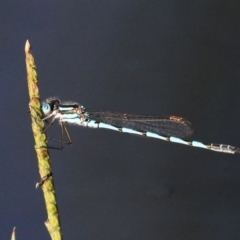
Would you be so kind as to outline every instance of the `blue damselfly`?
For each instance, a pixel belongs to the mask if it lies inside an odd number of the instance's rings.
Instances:
[[[191,123],[182,117],[174,116],[161,117],[157,116],[150,116],[126,114],[104,111],[88,111],[82,106],[76,103],[68,102],[70,103],[61,103],[60,99],[53,98],[49,98],[42,103],[42,110],[45,116],[43,120],[51,119],[49,126],[57,119],[59,120],[63,138],[63,131],[65,131],[67,135],[69,143],[73,142],[64,123],[70,123],[85,127],[96,128],[103,128],[131,134],[135,134],[141,136],[149,137],[182,144],[189,146],[201,148],[218,152],[234,154],[236,153],[240,153],[240,148],[225,144],[214,144],[216,143],[205,144],[198,141],[193,141],[183,140],[189,138],[193,132],[193,128]]]

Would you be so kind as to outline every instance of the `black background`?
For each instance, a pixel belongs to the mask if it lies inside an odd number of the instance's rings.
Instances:
[[[55,95],[63,100],[76,101],[88,108],[140,114],[169,115],[173,114],[185,117],[194,124],[195,132],[193,138],[204,142],[225,143],[240,146],[239,82],[240,76],[240,16],[239,1],[146,1],[142,0],[134,1],[115,0],[107,1],[71,1],[2,1],[0,9],[0,97],[1,105],[0,118],[1,122],[0,181],[0,239],[9,239],[13,226],[17,227],[17,239],[50,239],[43,223],[47,218],[42,192],[34,187],[39,177],[28,106],[29,101],[26,78],[24,46],[27,38],[31,43],[38,69],[42,99]],[[105,130],[95,130],[68,126],[75,143],[61,151],[51,151],[52,164],[64,239],[152,239],[240,239],[240,156],[220,153]],[[59,130],[56,124],[50,133],[58,136]]]

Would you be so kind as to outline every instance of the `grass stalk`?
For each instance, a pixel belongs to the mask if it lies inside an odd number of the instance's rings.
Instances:
[[[37,156],[40,176],[41,180],[42,179],[47,176],[50,176],[44,182],[41,187],[42,189],[45,201],[47,213],[48,218],[45,224],[48,230],[52,240],[61,240],[62,238],[61,230],[60,225],[60,221],[57,204],[53,178],[51,167],[50,157],[48,149],[48,144],[46,135],[44,131],[45,127],[44,122],[41,120],[43,116],[42,115],[39,86],[37,73],[35,61],[31,51],[31,47],[29,42],[27,39],[25,46],[26,60],[27,78],[29,94],[30,99],[29,106],[32,123],[32,129],[34,137],[35,143],[35,148]]]

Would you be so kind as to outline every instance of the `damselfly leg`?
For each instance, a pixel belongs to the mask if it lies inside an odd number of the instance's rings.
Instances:
[[[62,150],[63,149],[65,145],[69,145],[73,143],[72,139],[68,131],[64,122],[60,122],[60,139],[58,139],[51,137],[49,137],[47,138],[53,141],[61,143],[59,147],[52,146],[47,147],[49,148],[58,150]],[[51,123],[49,123],[45,129],[45,133],[49,128],[49,127],[53,125],[54,121],[51,121]],[[67,138],[67,141],[65,141],[65,134]]]
[[[72,138],[71,138],[66,126],[64,122],[62,122],[60,123],[61,133],[61,141],[62,139],[61,144],[63,150],[64,146],[65,145],[69,145],[73,143]],[[66,143],[64,140],[64,133],[65,133],[68,139],[68,140]]]
[[[52,138],[53,137],[48,137],[50,140],[60,142],[60,147],[56,147],[50,146],[48,147],[52,149],[62,150],[64,147],[64,145],[68,145],[73,143],[71,142],[73,142],[67,129],[64,122],[63,121],[59,121],[60,125],[60,139]],[[58,117],[58,116],[55,109],[51,114],[45,115],[45,117],[41,120],[43,121],[47,123],[48,123],[44,130],[44,132],[48,132],[46,131],[53,125],[55,121]],[[65,133],[67,137],[67,141],[64,140],[64,137]],[[50,119],[50,122],[47,121]]]

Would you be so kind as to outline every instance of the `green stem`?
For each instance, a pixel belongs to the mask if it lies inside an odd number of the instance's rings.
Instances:
[[[61,230],[56,198],[52,173],[51,168],[50,157],[48,149],[47,137],[44,131],[45,127],[44,122],[40,119],[42,119],[42,114],[40,96],[39,92],[38,79],[34,58],[31,52],[30,42],[27,40],[25,45],[26,61],[27,77],[29,93],[30,100],[29,105],[32,123],[32,129],[34,137],[35,143],[35,148],[37,156],[40,176],[42,180],[46,176],[51,175],[44,182],[42,186],[47,212],[48,218],[45,224],[51,236],[52,240],[61,240],[62,238]]]

